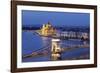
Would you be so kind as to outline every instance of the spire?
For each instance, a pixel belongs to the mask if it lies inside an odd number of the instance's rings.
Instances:
[[[51,25],[51,24],[48,20],[48,24]]]

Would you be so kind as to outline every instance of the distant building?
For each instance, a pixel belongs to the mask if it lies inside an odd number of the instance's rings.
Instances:
[[[86,40],[87,39],[89,39],[89,37],[88,33],[84,33],[86,32],[82,33],[82,38]]]
[[[51,35],[55,34],[55,30],[50,23],[49,21],[47,24],[43,24],[42,29],[41,27],[42,35],[47,36],[53,36]]]

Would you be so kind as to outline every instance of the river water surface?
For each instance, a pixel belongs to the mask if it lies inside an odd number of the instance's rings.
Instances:
[[[22,55],[29,54],[30,54],[35,51],[38,50],[44,46],[49,45],[47,44],[51,45],[51,39],[53,38],[43,37],[39,36],[38,34],[33,31],[22,31]],[[72,60],[85,59],[89,59],[90,49],[91,48],[76,48],[78,49],[68,50],[70,51],[65,51],[61,53],[61,60]],[[70,40],[61,40],[60,44],[61,48],[71,47],[69,46],[73,45],[80,45],[84,44],[84,41],[77,39],[72,39]],[[51,61],[50,54],[51,56],[51,51],[50,51],[47,56],[42,56],[33,58],[33,57],[22,59],[22,62],[36,62],[47,61]],[[87,43],[89,44],[88,40]],[[52,48],[47,49],[49,50]]]

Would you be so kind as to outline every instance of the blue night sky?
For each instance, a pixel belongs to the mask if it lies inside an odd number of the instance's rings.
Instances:
[[[68,12],[54,12],[42,11],[38,11],[26,10],[22,10],[22,24],[25,25],[31,25],[35,26],[33,25],[37,26],[44,25],[42,24],[48,23],[48,21],[55,26],[89,26],[90,24],[90,14],[88,13],[82,13]]]

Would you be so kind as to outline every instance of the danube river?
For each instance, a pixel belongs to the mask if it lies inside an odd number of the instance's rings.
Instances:
[[[50,46],[51,44],[51,39],[53,38],[48,37],[50,38],[46,37],[42,37],[33,31],[29,31],[23,30],[22,33],[22,55],[25,55],[30,54],[35,51],[38,50],[43,47],[49,44]],[[90,49],[91,48],[77,48],[67,51],[65,51],[61,53],[61,60],[72,60],[85,59],[89,59]],[[68,39],[70,40],[66,39],[62,39],[64,40],[61,40],[60,44],[61,48],[64,48],[69,47],[73,45],[83,45],[84,43],[84,42],[88,44],[89,44],[89,41],[83,41],[79,39]],[[49,52],[46,56],[34,57],[24,58],[23,57],[22,62],[36,62],[47,61],[51,61],[51,57],[50,59],[51,53],[51,48],[48,48]],[[42,50],[41,51],[42,53]]]

